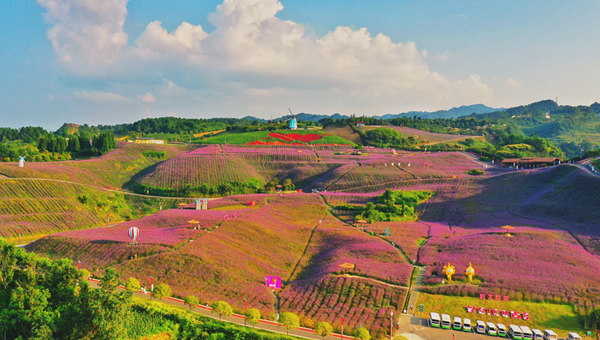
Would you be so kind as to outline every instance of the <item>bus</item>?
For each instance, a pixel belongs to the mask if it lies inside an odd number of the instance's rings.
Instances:
[[[567,340],[581,340],[581,338],[577,333],[571,332],[569,334],[568,332]]]
[[[441,328],[446,329],[450,329],[451,327],[451,320],[449,315],[447,314],[442,314],[441,317]]]
[[[487,322],[487,334],[491,336],[496,336],[497,334],[497,329],[495,325],[491,322]]]
[[[509,325],[509,333],[508,333],[510,338],[516,340],[522,340],[523,338],[523,334],[520,327],[515,325]]]
[[[463,322],[463,331],[467,332],[471,332],[472,330],[471,324],[471,320],[469,319],[464,319]]]
[[[506,338],[508,334],[507,331],[506,326],[503,324],[499,324],[501,323],[497,324],[498,331],[497,335],[500,337],[502,337]]]
[[[459,317],[454,317],[452,327],[455,330],[462,330],[462,319]]]
[[[538,329],[532,329],[533,336],[533,340],[543,340],[543,333]]]
[[[545,329],[544,332],[544,340],[556,340],[558,339],[557,335],[554,331],[547,329]]]
[[[430,327],[440,328],[440,324],[441,324],[440,320],[440,316],[439,314],[435,312],[431,312],[430,315],[429,323]]]
[[[481,320],[477,320],[476,323],[475,332],[482,334],[485,334],[486,330],[486,324],[482,321]]]
[[[522,333],[522,339],[525,340],[529,340],[533,339],[533,334],[531,330],[526,326],[520,326]]]

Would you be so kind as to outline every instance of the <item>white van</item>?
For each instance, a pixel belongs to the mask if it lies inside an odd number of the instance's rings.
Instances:
[[[463,331],[467,332],[471,332],[472,330],[471,324],[471,320],[469,319],[464,319],[463,322]]]
[[[511,339],[518,340],[522,340],[523,336],[523,334],[520,327],[515,325],[509,325],[509,336]]]
[[[487,322],[487,334],[491,336],[496,336],[497,334],[497,329],[495,325],[491,322]]]
[[[569,334],[568,332],[567,340],[581,340],[581,338],[577,333],[571,332]]]
[[[506,338],[508,334],[506,327],[504,324],[499,324],[501,323],[497,324],[498,331],[497,335],[500,337],[502,337]]]
[[[526,326],[520,326],[522,333],[522,339],[525,340],[529,340],[533,339],[533,334],[531,330]]]
[[[543,333],[538,329],[532,329],[533,337],[534,340],[543,340]]]
[[[475,332],[482,334],[485,334],[486,332],[486,326],[485,322],[481,321],[482,320],[478,320],[477,319],[476,324]]]
[[[430,327],[440,328],[441,321],[440,320],[440,316],[439,314],[435,312],[431,312],[430,315],[429,323]]]
[[[454,317],[452,327],[455,330],[462,330],[462,319],[459,317]]]
[[[442,314],[441,317],[441,328],[446,329],[450,329],[451,327],[451,321],[450,316],[446,314]]]
[[[545,330],[544,331],[544,340],[556,340],[558,339],[557,335],[554,331],[547,329]]]

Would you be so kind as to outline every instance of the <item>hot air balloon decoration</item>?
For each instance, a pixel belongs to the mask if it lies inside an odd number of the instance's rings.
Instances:
[[[471,263],[470,262],[468,267],[467,267],[465,272],[470,282],[472,282],[473,276],[475,275],[476,271],[474,267],[473,267]]]
[[[448,281],[452,281],[452,275],[455,274],[455,267],[449,263],[443,267],[443,273],[447,275]]]
[[[130,227],[128,230],[128,234],[131,239],[130,245],[138,245],[137,238],[139,235],[139,229],[136,227]]]

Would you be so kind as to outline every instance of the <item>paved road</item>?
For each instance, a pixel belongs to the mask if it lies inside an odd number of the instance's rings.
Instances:
[[[429,327],[427,319],[418,318],[411,315],[404,314],[400,319],[400,326],[398,332],[406,337],[410,340],[453,340],[453,333],[454,335],[454,340],[481,340],[490,339],[490,337],[485,335],[449,330],[445,330]]]

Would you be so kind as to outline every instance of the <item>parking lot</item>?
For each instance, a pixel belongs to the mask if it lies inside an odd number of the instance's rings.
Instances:
[[[397,331],[411,340],[453,340],[453,334],[454,336],[454,340],[482,340],[492,338],[488,336],[479,334],[450,330],[446,330],[429,327],[428,320],[404,314],[400,320],[400,329]]]

